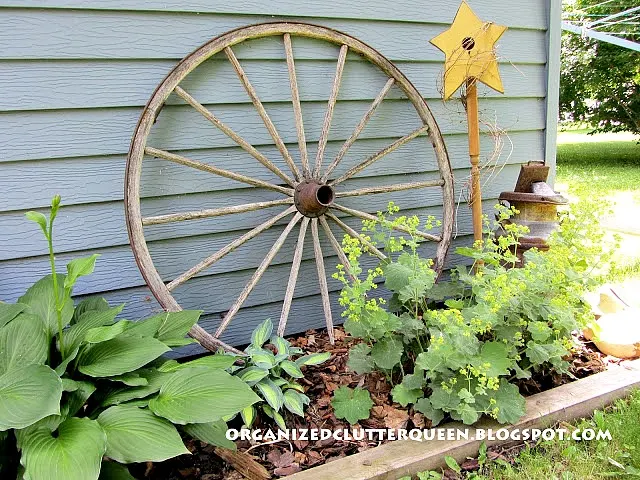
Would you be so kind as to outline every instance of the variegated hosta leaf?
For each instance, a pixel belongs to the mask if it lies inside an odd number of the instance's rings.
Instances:
[[[77,418],[73,417],[60,424],[56,436],[45,426],[35,427],[22,432],[20,442],[22,453],[21,463],[25,466],[26,473],[25,478],[32,480],[95,480],[99,476],[102,458],[106,449],[106,437],[104,431],[96,421],[85,418]]]
[[[286,424],[284,420],[284,417],[278,412],[273,409],[268,405],[262,405],[262,408],[265,413],[274,420],[280,429],[285,430],[286,430]]]
[[[0,431],[24,428],[47,416],[59,413],[60,402],[62,394],[62,382],[60,378],[50,367],[43,365],[28,365],[28,366],[12,370],[0,376]]]
[[[265,378],[256,384],[256,386],[266,402],[276,411],[278,411],[282,408],[284,401],[283,393],[280,387],[277,386],[273,381],[268,378]]]
[[[271,319],[267,319],[261,323],[252,333],[251,341],[251,345],[258,347],[262,347],[264,343],[268,340],[272,333],[273,328],[273,324]]]
[[[241,416],[243,420],[245,426],[249,428],[252,426],[256,418],[257,414],[255,406],[252,405],[243,409],[241,412]]]
[[[295,363],[289,360],[285,360],[280,363],[280,367],[289,375],[294,378],[303,378],[304,376],[299,366]]]
[[[239,371],[234,374],[238,377],[243,381],[251,385],[255,384],[269,375],[269,371],[258,367],[249,367]]]
[[[233,450],[237,449],[236,445],[233,441],[226,439],[227,425],[223,420],[219,420],[219,421],[206,423],[188,424],[183,426],[182,430],[194,438],[209,444]]]
[[[330,352],[325,352],[321,353],[316,353],[304,356],[297,359],[296,362],[298,366],[309,365],[318,365],[323,363],[329,359],[331,355]]]
[[[214,370],[202,367],[179,370],[172,374],[167,381],[163,384],[157,397],[150,400],[149,408],[158,415],[164,417],[177,424],[183,425],[189,423],[203,423],[215,421],[227,416],[236,414],[246,407],[255,403],[260,399],[245,382],[221,370]]]
[[[155,415],[149,410],[127,405],[112,406],[101,413],[97,420],[106,433],[107,445],[106,455],[115,460],[122,463],[144,462],[149,461],[160,462],[179,455],[190,453],[184,445],[176,428],[168,421]]]
[[[295,391],[291,389],[284,391],[284,406],[291,412],[304,418],[304,405],[309,402],[309,398],[305,395]]]

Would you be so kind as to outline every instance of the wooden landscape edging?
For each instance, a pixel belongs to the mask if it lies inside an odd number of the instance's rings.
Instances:
[[[510,430],[528,428],[542,428],[549,427],[558,422],[590,416],[594,410],[601,408],[624,396],[635,387],[640,387],[640,359],[617,365],[610,365],[608,370],[527,398],[526,403],[526,414],[514,425],[502,425],[490,420],[482,420],[471,429],[468,440],[396,441],[295,474],[285,477],[286,480],[395,480],[406,475],[413,475],[421,471],[436,469],[445,466],[444,455],[450,456],[460,463],[468,457],[475,457],[482,441],[474,440],[473,429],[479,428],[496,430],[502,428]],[[438,426],[443,429],[462,429],[466,427],[458,422]],[[497,440],[492,441],[486,440],[487,446],[509,442]]]

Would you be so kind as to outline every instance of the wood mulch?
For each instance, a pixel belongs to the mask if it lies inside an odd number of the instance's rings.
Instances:
[[[386,442],[364,440],[340,441],[332,438],[318,441],[298,440],[263,443],[251,443],[247,441],[237,441],[238,454],[230,457],[214,447],[189,439],[185,441],[192,455],[186,455],[160,463],[134,466],[131,471],[138,479],[163,480],[239,480],[244,478],[259,479],[275,478],[284,476],[372,448]],[[331,351],[331,358],[321,366],[306,367],[305,378],[300,380],[311,400],[304,419],[289,414],[286,419],[290,428],[311,428],[336,430],[350,428],[349,423],[335,418],[330,403],[333,392],[341,386],[362,387],[368,390],[374,403],[371,417],[359,424],[365,428],[397,429],[402,428],[429,428],[432,424],[421,414],[392,403],[390,392],[392,387],[382,375],[375,373],[364,375],[357,375],[346,368],[349,347],[358,342],[347,336],[342,328],[334,329],[335,344],[331,346],[326,331],[309,331],[302,335],[288,339],[293,345],[300,347],[309,353]],[[570,370],[573,378],[569,375],[542,373],[519,383],[520,392],[526,396],[534,394],[607,369],[605,364],[618,360],[605,357],[590,343],[580,337],[581,350],[573,357]],[[525,444],[489,448],[489,456],[509,461]],[[469,460],[462,466],[465,471],[473,471],[476,460]],[[259,423],[252,428],[277,429],[270,423]],[[247,473],[247,461],[253,464],[254,471],[246,477],[239,472]],[[221,453],[228,461],[237,463],[237,470],[220,458]],[[240,428],[239,420],[230,423],[230,428]]]

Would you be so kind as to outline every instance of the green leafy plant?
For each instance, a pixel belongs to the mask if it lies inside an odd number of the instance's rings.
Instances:
[[[522,266],[518,256],[519,239],[527,230],[508,220],[516,211],[499,205],[494,223],[485,220],[485,240],[471,247],[459,248],[457,252],[472,259],[475,265],[469,267],[460,266],[453,270],[450,281],[437,283],[431,260],[421,257],[418,233],[419,218],[398,215],[398,208],[391,203],[386,213],[379,212],[376,221],[364,221],[363,236],[385,250],[389,258],[363,274],[361,266],[363,248],[359,240],[347,237],[343,243],[351,273],[359,277],[353,280],[342,265],[334,276],[344,284],[340,300],[345,309],[345,330],[352,336],[363,340],[349,352],[348,367],[361,375],[376,370],[384,373],[394,386],[391,393],[394,401],[424,414],[435,426],[447,415],[468,424],[474,423],[485,413],[503,423],[513,423],[523,415],[525,402],[513,380],[530,377],[533,371],[552,371],[568,373],[568,357],[573,347],[571,332],[585,324],[590,317],[590,308],[581,300],[585,291],[598,277],[595,267],[609,259],[602,247],[602,234],[596,230],[598,209],[567,212],[558,232],[553,235],[549,252],[528,250]],[[383,282],[392,295],[388,301],[374,294],[377,284]],[[437,222],[431,217],[421,229],[430,230]],[[393,235],[398,226],[409,235]]]
[[[266,319],[253,331],[250,344],[244,351],[246,355],[238,358],[244,365],[233,367],[234,375],[251,386],[263,402],[258,406],[268,417],[272,418],[281,429],[286,429],[286,424],[283,415],[285,409],[298,416],[304,417],[304,407],[309,404],[309,399],[304,393],[304,389],[296,380],[304,377],[301,367],[308,365],[318,365],[323,363],[331,357],[329,352],[304,355],[302,349],[293,346],[285,339],[276,335],[272,335],[273,325],[271,319]],[[245,425],[249,427],[255,422],[258,407],[253,404],[243,409],[241,413]]]
[[[373,405],[369,392],[359,387],[352,389],[346,386],[342,386],[335,391],[331,402],[336,417],[346,419],[350,424],[354,424],[361,420],[369,418],[371,409]]]
[[[51,273],[37,282],[14,304],[0,303],[0,470],[3,478],[16,477],[34,480],[77,480],[97,479],[102,470],[131,479],[126,468],[113,464],[164,460],[188,452],[183,443],[179,431],[209,443],[230,448],[235,446],[225,438],[226,420],[259,400],[248,385],[225,371],[234,363],[236,357],[220,354],[181,363],[162,356],[173,347],[192,343],[185,336],[201,315],[199,311],[166,312],[141,321],[115,320],[124,306],[110,307],[104,299],[88,298],[75,305],[71,295],[78,278],[92,273],[97,255],[71,260],[64,275],[57,273],[53,248],[53,224],[60,206],[60,197],[54,197],[49,218],[37,212],[27,212],[27,218],[39,224],[48,242]],[[105,455],[113,461],[102,461]]]

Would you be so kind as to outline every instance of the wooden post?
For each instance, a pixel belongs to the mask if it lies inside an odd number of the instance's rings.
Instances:
[[[477,87],[475,78],[470,78],[466,80],[466,108],[468,124],[468,133],[469,151],[471,167],[471,201],[472,215],[474,238],[474,242],[482,241],[482,205],[479,164],[480,146]]]

